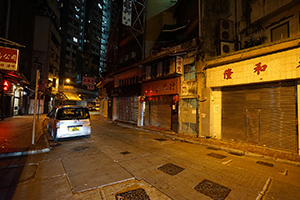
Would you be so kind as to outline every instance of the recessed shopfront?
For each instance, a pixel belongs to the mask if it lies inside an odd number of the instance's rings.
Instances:
[[[207,87],[211,88],[210,115],[211,124],[210,131],[210,135],[220,139],[246,143],[259,146],[277,149],[299,154],[299,117],[298,117],[300,101],[299,95],[300,89],[300,73],[299,58],[300,48],[295,48],[289,50],[272,53],[262,56],[258,56],[213,67],[207,69]],[[264,52],[262,48],[260,52]]]
[[[297,152],[297,127],[296,108],[295,81],[289,81],[287,82],[280,82],[250,85],[244,86],[226,87],[222,88],[222,139],[229,140],[233,140],[239,142],[246,142],[255,145],[287,150],[291,152]]]

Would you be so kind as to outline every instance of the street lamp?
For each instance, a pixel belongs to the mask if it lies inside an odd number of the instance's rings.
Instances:
[[[65,82],[68,83],[70,83],[70,79],[68,77],[67,79],[63,79],[62,91],[64,94],[64,86]]]
[[[70,83],[70,79],[68,77],[67,79],[63,79],[62,90],[62,95],[64,95],[64,88],[65,82],[68,83]],[[62,98],[61,102],[62,106],[64,104],[64,100]]]

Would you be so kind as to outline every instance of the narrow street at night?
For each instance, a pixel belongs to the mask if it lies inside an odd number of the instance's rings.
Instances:
[[[18,157],[9,157],[0,159],[1,166],[0,173],[2,180],[0,184],[0,199],[116,199],[126,199],[126,196],[131,195],[141,199],[251,199],[283,199],[296,200],[300,199],[300,168],[296,165],[277,162],[273,159],[256,156],[249,156],[230,153],[207,146],[184,141],[166,135],[153,133],[125,125],[120,125],[103,120],[99,114],[92,114],[92,136],[87,138],[54,142],[48,137],[51,148],[49,152]]]

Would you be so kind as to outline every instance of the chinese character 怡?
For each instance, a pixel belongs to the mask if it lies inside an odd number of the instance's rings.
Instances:
[[[224,79],[232,79],[231,74],[232,76],[233,71],[232,73],[232,69],[228,68],[230,69],[225,70],[224,75]]]
[[[258,66],[254,68],[254,73],[257,73],[258,76],[260,73],[260,71],[265,71],[267,67],[267,65],[265,65],[261,66],[261,62],[260,62],[254,66]]]

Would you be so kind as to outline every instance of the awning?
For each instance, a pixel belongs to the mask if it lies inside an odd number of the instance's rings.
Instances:
[[[64,92],[64,94],[68,100],[73,101],[82,101],[78,96],[76,93],[72,93]]]
[[[14,83],[18,83],[26,85],[30,85],[29,81],[28,81],[24,75],[24,74],[21,73],[17,71],[1,70],[0,69],[0,73],[3,73],[4,74],[4,78],[9,81]]]

